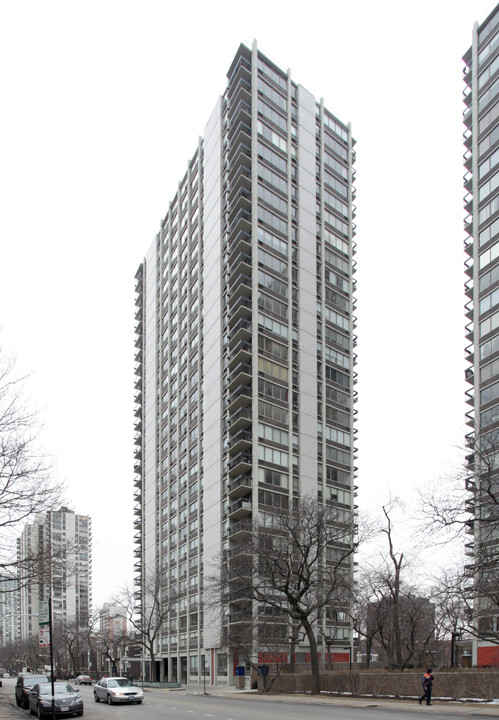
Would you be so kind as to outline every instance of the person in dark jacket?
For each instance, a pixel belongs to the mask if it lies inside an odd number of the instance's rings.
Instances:
[[[431,705],[432,685],[434,678],[432,674],[432,669],[428,668],[425,674],[422,679],[423,695],[419,699],[419,703],[420,705],[425,698],[426,700],[426,705]]]

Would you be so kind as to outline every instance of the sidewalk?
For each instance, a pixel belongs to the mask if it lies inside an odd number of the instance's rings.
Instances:
[[[431,706],[419,705],[417,699],[362,698],[343,696],[334,696],[324,693],[318,696],[295,694],[290,695],[282,694],[260,694],[255,690],[238,690],[231,686],[210,686],[206,685],[206,694],[217,696],[236,696],[242,701],[262,700],[268,702],[290,702],[301,704],[318,704],[338,707],[375,708],[386,710],[411,711],[443,715],[499,717],[499,700],[494,703],[456,702],[435,698]],[[181,691],[196,694],[203,694],[203,685],[183,685]],[[179,690],[170,690],[170,692],[178,692]]]

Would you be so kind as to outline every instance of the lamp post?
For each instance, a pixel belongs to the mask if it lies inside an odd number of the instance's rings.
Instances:
[[[460,639],[460,633],[454,631],[454,632],[451,633],[451,667],[455,667],[455,663],[456,643],[456,639]]]

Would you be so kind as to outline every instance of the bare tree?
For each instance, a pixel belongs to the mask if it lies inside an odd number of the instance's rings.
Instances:
[[[357,602],[357,616],[355,620],[355,628],[366,638],[366,650],[369,654],[375,641],[379,642],[385,653],[390,667],[404,670],[408,665],[422,663],[426,653],[435,637],[435,609],[428,597],[423,596],[405,581],[405,573],[408,568],[404,553],[396,550],[394,540],[394,524],[392,518],[393,512],[399,501],[394,499],[382,507],[385,522],[380,531],[385,536],[388,550],[377,565],[365,565],[357,585],[356,592],[363,605]]]
[[[250,667],[254,674],[262,678],[264,692],[268,692],[281,672],[283,667],[287,662],[289,645],[288,630],[288,615],[281,612],[277,613],[273,608],[261,607],[255,623],[249,613],[245,618],[239,617],[238,622],[234,624],[230,623],[224,626],[221,645],[230,649],[232,655],[238,663]]]
[[[139,602],[135,590],[128,588],[124,588],[121,594],[112,600],[123,609],[127,618],[129,641],[143,647],[144,654],[149,656],[151,664],[151,680],[156,682],[156,642],[160,635],[161,629],[165,627],[178,601],[178,595],[168,591],[168,586],[160,573],[153,573],[145,582],[141,602]]]
[[[311,496],[295,500],[292,508],[276,513],[262,514],[262,519],[254,523],[248,533],[238,535],[241,539],[231,543],[230,556],[220,576],[213,577],[208,583],[210,596],[229,608],[231,612],[248,612],[248,604],[255,604],[260,609],[272,609],[278,617],[287,616],[288,626],[297,625],[304,631],[310,650],[312,683],[311,690],[314,695],[320,692],[320,685],[317,634],[323,623],[338,609],[347,610],[351,599],[353,554],[358,544],[358,537],[354,537],[354,523],[351,511],[319,503]]]
[[[15,361],[2,354],[0,348],[0,574],[3,579],[15,578],[21,581],[29,579],[37,570],[39,563],[39,557],[26,557],[21,560],[17,559],[16,546],[16,535],[21,524],[37,513],[52,509],[60,500],[61,487],[55,489],[51,482],[51,468],[45,457],[40,453],[37,447],[39,428],[37,415],[29,410],[23,400],[23,384],[26,378],[15,376]]]
[[[422,518],[426,531],[431,533],[435,540],[444,543],[458,539],[465,545],[468,561],[455,573],[450,582],[448,576],[444,577],[440,591],[452,608],[457,602],[465,609],[460,618],[461,630],[499,645],[499,628],[495,619],[499,605],[499,428],[484,433],[477,432],[469,438],[469,451],[463,471],[452,477],[440,481],[437,486],[422,491]]]
[[[65,622],[59,625],[58,630],[59,641],[68,654],[70,662],[70,668],[76,676],[80,674],[80,665],[83,653],[87,653],[90,648],[87,625],[88,625],[87,618],[82,618],[78,621],[74,620]]]

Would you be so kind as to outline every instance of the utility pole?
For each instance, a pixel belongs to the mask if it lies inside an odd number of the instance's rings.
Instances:
[[[45,647],[49,646],[50,652],[50,669],[52,698],[52,720],[56,720],[55,711],[55,699],[54,676],[53,640],[52,625],[52,611],[51,596],[48,599],[39,603],[39,643],[40,647]]]

